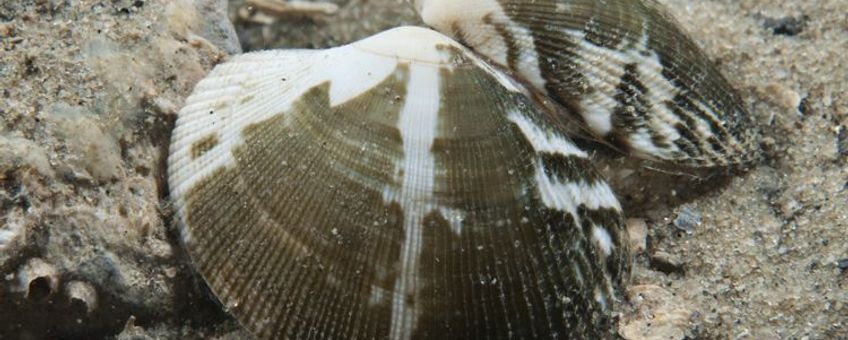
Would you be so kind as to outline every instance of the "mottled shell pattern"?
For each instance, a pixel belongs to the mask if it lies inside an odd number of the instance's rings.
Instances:
[[[486,0],[465,1],[444,0],[415,0],[416,7],[426,23],[480,53],[531,88],[542,102],[550,98],[559,113],[588,128],[592,135],[638,157],[689,167],[743,167],[757,159],[757,133],[752,120],[733,88],[703,53],[659,4],[652,0]]]
[[[663,32],[672,32],[669,39],[685,38],[669,21],[641,1],[423,1],[416,4],[425,21],[478,51],[430,29],[409,26],[393,29],[345,46],[323,50],[280,50],[241,54],[218,66],[199,83],[179,114],[169,154],[168,179],[184,243],[195,266],[227,309],[257,338],[391,338],[606,338],[614,336],[614,309],[629,275],[630,262],[621,208],[611,189],[595,170],[588,156],[565,135],[561,123],[542,102],[546,96],[583,117],[580,122],[597,134],[640,155],[681,164],[708,166],[735,164],[746,160],[742,137],[732,132],[744,113],[726,83],[704,60],[694,60],[706,73],[673,75],[663,69]],[[571,29],[548,33],[565,43],[560,51],[542,44],[535,35],[543,19]],[[657,107],[669,95],[686,97],[685,108]],[[702,55],[687,41],[674,52],[696,59]],[[615,50],[607,39],[597,46],[588,35],[619,35]],[[638,36],[626,34],[638,21],[656,26]],[[573,90],[566,68],[590,88]],[[592,23],[578,42],[578,20]],[[640,104],[634,111],[613,109],[623,103]],[[544,58],[557,60],[557,70],[549,70]],[[621,99],[604,91],[623,92],[630,99]],[[676,124],[693,128],[685,137]],[[712,135],[718,142],[700,140]],[[633,22],[622,26],[619,17]]]

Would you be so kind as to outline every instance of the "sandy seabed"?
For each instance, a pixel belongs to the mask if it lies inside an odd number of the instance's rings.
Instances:
[[[331,17],[282,19],[269,25],[249,24],[235,15],[241,3],[212,0],[143,1],[139,0],[7,0],[0,2],[0,232],[0,339],[85,338],[241,338],[247,336],[217,303],[188,263],[175,231],[164,174],[168,140],[176,112],[194,85],[215,65],[246,48],[324,47],[342,44],[404,23],[417,24],[412,11],[397,0],[336,0],[342,9]],[[615,189],[637,198],[624,200],[637,245],[629,302],[621,311],[618,333],[627,339],[848,339],[848,93],[848,1],[713,0],[709,1],[661,0],[737,88],[761,128],[766,159],[751,170],[694,193],[681,188],[659,192],[653,186]]]

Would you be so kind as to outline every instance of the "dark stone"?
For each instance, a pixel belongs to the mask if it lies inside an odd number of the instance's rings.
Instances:
[[[837,148],[839,156],[844,157],[848,157],[848,127],[844,126],[839,126],[839,131],[837,135]]]
[[[798,111],[805,116],[808,116],[813,113],[812,110],[811,104],[809,100],[809,97],[804,97],[800,102],[798,107]]]
[[[794,17],[771,18],[767,17],[763,17],[764,21],[764,27],[771,30],[774,35],[796,36],[803,31],[809,18],[806,15],[798,18]]]

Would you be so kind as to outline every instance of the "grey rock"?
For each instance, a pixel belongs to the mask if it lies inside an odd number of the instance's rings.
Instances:
[[[688,206],[682,206],[678,214],[674,221],[674,224],[678,229],[690,232],[696,229],[702,222],[702,216],[700,212]]]

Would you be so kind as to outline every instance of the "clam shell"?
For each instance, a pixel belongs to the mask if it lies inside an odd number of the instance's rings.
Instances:
[[[391,30],[346,46],[325,50],[286,50],[243,54],[220,66],[199,83],[178,116],[169,158],[169,182],[184,242],[195,265],[218,298],[244,326],[260,338],[472,338],[605,337],[613,335],[611,310],[630,268],[619,202],[591,165],[587,155],[554,127],[510,79],[483,63],[454,41],[429,29],[406,27]]]
[[[745,165],[759,158],[757,135],[751,118],[735,91],[706,56],[659,4],[651,0],[465,0],[416,0],[417,9],[427,24],[457,39],[522,80],[541,100],[552,99],[558,115],[576,118],[597,138],[640,157],[678,165],[697,167],[721,167]]]

